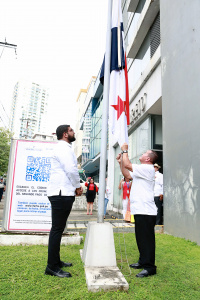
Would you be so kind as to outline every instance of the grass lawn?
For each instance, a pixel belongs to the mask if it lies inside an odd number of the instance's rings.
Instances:
[[[59,278],[51,276],[45,276],[44,271],[46,266],[47,254],[47,246],[12,246],[0,247],[0,299],[94,299],[176,299],[200,299],[200,247],[195,244],[186,240],[163,234],[156,234],[156,255],[157,275],[146,278],[136,278],[135,275],[140,271],[136,270],[131,270],[131,275],[126,260],[126,253],[130,264],[138,261],[138,253],[134,235],[133,233],[114,233],[115,239],[118,267],[121,268],[121,252],[123,264],[122,267],[122,272],[129,284],[128,292],[116,291],[94,293],[88,292],[84,272],[84,267],[80,257],[79,250],[83,248],[83,243],[79,246],[75,245],[65,246],[61,246],[61,259],[73,263],[73,267],[65,269],[71,272],[73,278]],[[126,251],[124,245],[125,238]]]

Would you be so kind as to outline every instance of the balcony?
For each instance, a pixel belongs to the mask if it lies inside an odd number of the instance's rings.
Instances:
[[[92,97],[97,98],[99,98],[103,92],[103,87],[101,83],[100,82],[100,76],[101,68],[98,73],[97,77],[94,84],[94,96]]]
[[[158,0],[147,0],[143,9],[140,17],[137,24],[135,31],[134,31],[132,40],[127,48],[127,57],[133,59],[135,59],[136,56],[148,32],[158,13],[159,13],[160,7],[160,1]],[[136,0],[132,1],[130,2],[136,2]]]
[[[137,7],[140,0],[127,0],[127,11],[130,12],[135,12]]]
[[[141,75],[140,78],[135,85],[133,89],[129,91],[130,104],[132,103],[134,99],[138,94],[142,88],[144,86],[160,63],[161,61],[161,47],[159,46],[154,55]]]
[[[80,125],[79,130],[83,130],[84,120],[84,116],[82,116],[80,121]]]

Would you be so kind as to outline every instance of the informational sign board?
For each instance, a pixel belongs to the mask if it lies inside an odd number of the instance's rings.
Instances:
[[[52,152],[56,142],[52,142],[31,140],[12,140],[9,165],[6,192],[4,217],[3,224],[3,228],[8,231],[35,231],[40,232],[49,231],[51,227],[51,207],[47,195],[47,187],[50,176],[51,166],[51,160]]]

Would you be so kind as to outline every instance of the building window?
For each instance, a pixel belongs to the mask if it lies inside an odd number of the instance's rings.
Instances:
[[[135,85],[140,78],[143,72],[148,64],[150,60],[150,33],[148,32],[139,50],[137,55],[130,68],[128,73],[129,81],[129,83],[130,81],[132,86],[136,86]]]
[[[95,99],[93,99],[94,103],[93,107],[91,123],[90,144],[90,157],[91,159],[95,157],[96,155],[100,153],[101,147],[101,139],[102,121],[102,114],[103,106],[102,108],[103,103],[102,101],[103,97],[99,97],[98,101]]]
[[[152,115],[152,121],[151,119],[152,127],[152,149],[157,150],[162,150],[163,146],[162,133],[162,116],[158,115],[154,115],[153,117]]]
[[[156,18],[150,29],[150,53],[151,59],[153,56],[160,44],[160,13],[159,13]]]

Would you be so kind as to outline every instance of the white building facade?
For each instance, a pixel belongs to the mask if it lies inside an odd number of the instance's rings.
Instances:
[[[130,108],[130,125],[128,129],[129,137],[129,157],[133,163],[139,163],[139,157],[149,149],[153,149],[158,152],[159,158],[158,162],[162,167],[162,103],[161,80],[161,62],[160,39],[160,16],[159,1],[141,0],[125,0],[122,4],[122,8],[128,69]],[[82,154],[82,165],[86,172],[92,176],[98,181],[99,175],[100,150],[101,136],[102,103],[103,97],[103,88],[99,80],[99,73],[93,85],[91,84],[84,102],[84,111],[82,120],[80,126],[83,131]],[[122,208],[121,193],[118,189],[119,183],[122,177],[119,166],[115,158],[120,151],[119,145],[112,141],[112,135],[108,132],[108,137],[107,171],[108,183],[112,192],[108,206],[108,209],[112,209],[120,212]]]
[[[149,149],[153,149],[158,153],[159,157],[158,163],[162,166],[162,104],[161,77],[161,62],[160,39],[160,15],[159,0],[152,1],[150,0],[125,0],[122,4],[122,8],[126,49],[128,69],[130,112],[130,123],[128,131],[129,135],[129,157],[132,163],[139,163],[139,157]],[[119,182],[122,177],[119,166],[115,158],[120,151],[119,144],[114,144],[110,133],[108,161],[108,174],[109,182],[112,192],[112,196],[110,201],[110,205],[115,212],[122,208],[120,193],[118,189]]]
[[[44,134],[40,133],[35,133],[33,137],[31,138],[38,141],[57,141],[57,137],[56,134],[51,134],[51,135],[43,133]]]
[[[168,233],[200,244],[200,156],[200,143],[199,132],[200,120],[199,116],[200,112],[199,100],[200,90],[200,85],[198,84],[200,77],[200,62],[199,58],[200,40],[200,2],[197,0],[189,1],[175,0],[160,0],[161,22],[161,42],[162,89],[163,122],[164,180],[164,230]]]
[[[42,133],[46,132],[46,125],[47,107],[48,103],[49,93],[48,89],[36,83],[30,83],[21,81],[23,82],[17,82],[14,88],[11,110],[10,121],[9,125],[11,132],[13,132],[15,138],[30,138],[36,133]]]

